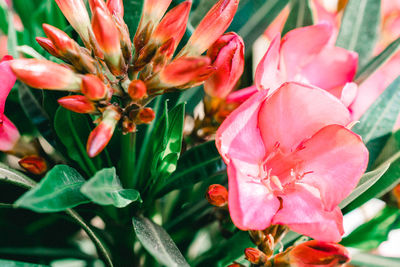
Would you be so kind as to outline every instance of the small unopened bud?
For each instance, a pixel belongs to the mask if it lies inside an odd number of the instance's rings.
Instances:
[[[32,155],[30,156],[26,156],[24,157],[18,162],[20,166],[30,173],[34,174],[35,175],[40,175],[46,172],[47,170],[47,166],[46,161],[41,157],[36,155]]]
[[[11,62],[11,67],[16,76],[23,82],[32,87],[37,88],[59,90],[76,91],[80,90],[81,78],[71,70],[58,64],[52,62],[47,60],[31,59],[18,59]]]
[[[84,3],[83,0],[55,0],[60,9],[71,25],[78,33],[82,39],[86,44],[90,43],[89,35],[90,29],[90,21],[89,16]]]
[[[400,184],[398,185],[394,188],[392,192],[393,192],[394,197],[395,196],[399,209],[400,207]]]
[[[95,13],[95,9],[98,8],[99,8],[104,11],[107,12],[108,12],[108,9],[106,3],[105,4],[104,0],[89,0],[89,3],[90,9],[93,15]]]
[[[109,142],[112,136],[116,126],[121,117],[121,115],[112,105],[104,111],[102,119],[98,126],[90,133],[87,144],[87,152],[90,157],[94,157],[98,155],[105,147]]]
[[[234,262],[234,263],[231,264],[226,267],[242,267],[246,266],[239,263]]]
[[[132,120],[125,116],[123,119],[122,126],[123,135],[124,134],[131,133],[136,131],[136,125]]]
[[[58,53],[59,54],[63,56],[67,54],[72,54],[76,55],[78,52],[78,44],[66,34],[66,33],[59,29],[55,27],[48,24],[43,24],[43,29],[46,35],[52,42],[56,48]]]
[[[106,2],[107,7],[111,14],[115,15],[116,16],[120,16],[118,17],[123,18],[124,16],[124,9],[123,0],[107,0],[107,4]]]
[[[139,100],[147,96],[147,88],[144,82],[140,80],[133,80],[129,85],[128,89],[128,93],[130,96],[132,100]]]
[[[207,191],[206,193],[206,197],[209,203],[215,206],[220,207],[227,205],[228,201],[228,193],[227,189],[223,186],[219,184],[214,184],[209,186]]]
[[[122,74],[123,63],[121,47],[120,42],[120,35],[117,27],[115,23],[112,19],[107,10],[107,12],[96,6],[92,20],[92,25],[94,34],[98,44],[101,49],[104,53],[104,58],[110,70],[114,75],[118,75]]]
[[[84,95],[89,99],[94,101],[104,99],[107,95],[108,90],[106,85],[105,85],[101,79],[96,76],[91,74],[86,74],[88,75],[83,76],[82,81],[81,90]]]
[[[200,55],[208,49],[225,31],[228,27],[232,21],[235,14],[238,6],[239,0],[219,0],[210,10],[202,20],[199,24],[187,43],[186,45],[179,54],[179,56],[195,56]]]
[[[241,37],[234,33],[227,33],[219,38],[211,47],[208,51],[207,54],[211,59],[216,70],[205,82],[204,89],[207,94],[211,96],[223,99],[233,90],[244,70],[244,43]]]
[[[150,108],[144,108],[140,110],[138,114],[138,118],[139,122],[144,123],[149,123],[153,121],[155,117],[155,112]]]
[[[247,260],[253,264],[260,264],[265,263],[265,262],[267,259],[266,255],[261,251],[255,248],[246,248],[245,251],[245,256]]]
[[[66,96],[59,99],[58,98],[58,103],[63,107],[74,112],[79,113],[92,113],[96,112],[96,108],[93,102],[92,102],[87,98],[85,96],[79,95],[73,95],[69,96]]]
[[[41,47],[47,51],[47,52],[56,57],[61,57],[57,51],[57,49],[54,45],[50,39],[42,37],[36,37],[36,40]]]

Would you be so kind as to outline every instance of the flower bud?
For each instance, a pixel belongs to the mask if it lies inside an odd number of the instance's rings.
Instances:
[[[94,101],[104,99],[107,95],[108,90],[106,85],[105,85],[101,79],[96,76],[91,74],[86,74],[88,75],[83,76],[82,81],[81,90],[84,95],[89,99]]]
[[[48,38],[49,38],[56,48],[59,55],[64,56],[68,54],[72,54],[77,55],[77,50],[78,44],[72,39],[64,32],[59,29],[48,24],[43,24],[42,26],[45,33]]]
[[[147,124],[153,121],[155,117],[155,112],[150,108],[144,108],[140,110],[138,114],[138,119],[140,123],[145,123]]]
[[[98,155],[105,147],[109,142],[112,136],[116,126],[122,115],[117,111],[115,107],[110,106],[104,111],[102,119],[98,126],[90,133],[87,144],[87,151],[88,155],[92,158]]]
[[[107,0],[106,4],[108,9],[112,15],[119,16],[117,17],[123,18],[124,16],[124,9],[123,0]]]
[[[99,8],[105,12],[109,12],[106,4],[103,0],[89,0],[89,3],[90,9],[93,15],[95,13],[95,9],[98,8]]]
[[[228,193],[227,189],[223,186],[218,184],[214,184],[209,186],[207,191],[206,193],[206,197],[209,203],[215,206],[220,207],[227,205],[228,201]]]
[[[400,184],[396,186],[392,191],[393,195],[394,195],[397,202],[398,207],[400,208]]]
[[[179,56],[191,56],[200,55],[208,49],[225,31],[228,27],[232,21],[235,14],[238,6],[239,0],[219,0],[210,10],[202,20],[199,24],[186,45],[179,54]]]
[[[128,89],[128,93],[130,96],[132,100],[139,100],[147,96],[147,88],[144,82],[140,80],[133,80],[129,85]]]
[[[122,66],[123,64],[121,47],[120,42],[120,37],[118,29],[116,25],[109,14],[100,8],[96,6],[92,21],[92,25],[94,34],[98,44],[104,53],[104,57],[107,64],[113,74],[118,75],[122,74]]]
[[[62,56],[58,54],[57,49],[54,45],[50,39],[42,37],[36,37],[36,40],[41,47],[47,51],[47,52],[56,57],[60,57]]]
[[[255,248],[246,248],[244,253],[247,260],[249,261],[253,264],[264,264],[267,259],[266,255],[261,251]]]
[[[227,33],[219,38],[211,47],[206,55],[210,57],[216,70],[204,84],[204,88],[207,94],[213,97],[224,98],[233,90],[244,70],[244,43],[241,37],[234,33]]]
[[[30,156],[26,156],[24,157],[18,162],[20,166],[30,173],[34,174],[35,175],[40,175],[46,172],[47,170],[47,166],[46,161],[41,157],[36,155],[32,155]]]
[[[30,86],[36,88],[59,90],[76,91],[80,90],[81,78],[71,70],[58,64],[52,62],[47,60],[31,59],[18,59],[11,62],[11,67],[18,79]]]
[[[91,26],[90,25],[90,20],[83,0],[55,0],[60,9],[71,25],[78,33],[82,39],[86,43],[90,43],[89,34]]]
[[[92,113],[96,112],[96,108],[93,102],[92,102],[87,98],[85,96],[79,95],[73,95],[69,96],[66,96],[59,99],[58,98],[58,103],[63,107],[74,112],[79,113]]]
[[[176,59],[168,65],[161,71],[160,78],[163,83],[174,86],[178,86],[185,85],[189,83],[194,83],[201,82],[207,79],[212,73],[215,69],[211,65],[211,61],[209,57],[201,56],[199,57],[184,57]]]

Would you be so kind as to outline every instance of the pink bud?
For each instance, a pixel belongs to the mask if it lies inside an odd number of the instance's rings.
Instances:
[[[77,52],[77,43],[72,39],[64,32],[55,27],[48,24],[43,24],[43,29],[46,35],[52,42],[56,48],[59,55],[64,55],[68,53],[72,53],[76,54]]]
[[[133,80],[129,85],[128,89],[128,93],[133,100],[139,100],[147,96],[147,88],[144,82],[140,80]]]
[[[90,21],[85,5],[83,0],[55,0],[60,9],[71,25],[78,33],[84,42],[89,43]]]
[[[267,258],[265,254],[261,251],[255,248],[246,248],[245,251],[245,258],[253,264],[264,264]]]
[[[179,54],[181,56],[187,56],[200,55],[208,49],[225,31],[228,27],[232,21],[235,14],[238,6],[239,0],[219,0],[210,10],[199,24],[189,40],[187,44]]]
[[[36,37],[36,40],[41,47],[47,51],[47,52],[56,57],[60,57],[60,56],[57,51],[57,49],[54,45],[50,39],[42,37]]]
[[[58,103],[63,107],[74,112],[79,113],[92,113],[96,111],[96,107],[95,107],[94,103],[84,96],[80,95],[72,95],[70,96],[66,96],[59,99],[58,98]]]
[[[206,197],[209,203],[215,206],[220,207],[227,205],[228,201],[228,193],[227,189],[223,186],[218,184],[214,184],[209,186],[207,191],[206,193]]]
[[[210,65],[211,61],[209,57],[203,56],[197,57],[185,57],[179,58],[173,61],[168,65],[161,71],[160,78],[163,83],[175,86],[179,86],[187,84],[192,82],[195,83],[201,82],[207,79],[212,73],[215,69]]]
[[[121,18],[123,18],[124,14],[124,8],[123,1],[121,0],[107,0],[107,7],[111,14],[118,16]]]
[[[216,70],[204,84],[204,88],[207,94],[213,97],[224,98],[233,90],[244,70],[244,43],[241,37],[234,33],[227,33],[219,38],[211,47],[208,51],[207,55],[210,57]]]
[[[91,74],[88,74],[84,76],[83,75],[81,89],[82,92],[88,99],[93,100],[99,100],[104,99],[107,95],[108,90],[106,85],[105,85],[101,79],[96,76]]]
[[[93,15],[95,13],[95,8],[100,8],[102,10],[106,12],[108,12],[108,9],[106,3],[102,0],[89,0],[89,5]]]
[[[34,174],[35,175],[40,175],[46,172],[47,170],[47,165],[45,160],[41,157],[37,155],[32,155],[30,156],[26,156],[24,157],[18,162],[20,166],[30,173]]]
[[[105,110],[103,114],[103,117],[99,125],[90,133],[87,144],[87,150],[89,157],[95,157],[103,150],[110,140],[112,136],[116,126],[122,115],[113,107],[111,106]]]
[[[47,60],[31,59],[16,59],[11,64],[11,68],[17,77],[19,79],[23,82],[32,87],[37,88],[59,90],[76,91],[80,90],[81,79],[79,76],[69,69],[60,65]]]

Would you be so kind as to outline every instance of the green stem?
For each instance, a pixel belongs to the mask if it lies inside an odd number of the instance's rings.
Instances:
[[[134,188],[136,185],[136,181],[134,181],[135,166],[136,158],[136,133],[130,133],[122,136],[122,148],[121,167],[120,165],[121,173],[121,180],[124,186],[128,188]]]

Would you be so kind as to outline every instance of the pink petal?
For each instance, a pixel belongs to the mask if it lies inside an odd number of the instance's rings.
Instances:
[[[231,93],[227,96],[226,101],[228,103],[239,103],[239,104],[244,102],[248,99],[253,95],[259,91],[255,85],[249,87],[235,91]]]
[[[1,115],[2,117],[2,123],[0,127],[0,151],[8,151],[12,149],[18,140],[20,136],[20,135],[16,127],[5,115]]]
[[[299,143],[305,139],[309,138],[326,125],[333,124],[347,125],[350,121],[350,114],[346,107],[336,98],[324,90],[314,87],[292,82],[284,84],[264,102],[259,114],[259,126],[266,150],[271,151],[278,141],[283,152],[289,152],[295,149]],[[252,144],[251,150],[255,147]],[[247,145],[246,149],[248,150],[248,140]],[[249,140],[250,138],[244,139]]]
[[[327,47],[315,56],[311,62],[303,67],[300,74],[310,83],[316,86],[329,91],[330,90],[336,87],[343,87],[347,83],[352,81],[356,73],[358,61],[358,54],[339,47]]]
[[[360,137],[343,126],[337,125],[330,125],[323,128],[303,144],[304,149],[297,152],[297,156],[303,160],[303,167],[305,172],[312,171],[312,173],[306,174],[301,181],[314,187],[319,189],[323,204],[326,210],[331,211],[354,189],[365,170],[368,164],[368,151]]]
[[[302,67],[306,65],[312,61],[314,56],[321,52],[321,50],[328,44],[333,32],[333,26],[328,23],[324,22],[316,25],[299,28],[293,30],[287,33],[283,38],[281,44],[281,58],[280,67],[282,70],[286,70],[288,80],[293,80],[297,74],[301,71]]]
[[[272,41],[266,53],[258,65],[256,70],[255,77],[255,83],[258,89],[261,90],[266,89],[270,89],[270,94],[281,85],[283,81],[282,76],[278,68],[279,63],[279,59],[280,51],[279,53],[280,43],[280,39],[281,37],[279,32]]]
[[[1,61],[0,64],[0,114],[4,113],[5,102],[8,95],[16,81],[16,77],[12,71],[11,70],[10,65],[8,60],[6,61]]]
[[[243,173],[232,164],[228,164],[229,189],[228,204],[230,213],[232,220],[237,227],[242,230],[263,230],[271,225],[271,219],[279,208],[280,202],[267,188],[254,178],[250,177]]]
[[[340,98],[343,104],[347,107],[351,105],[355,99],[357,95],[358,89],[358,87],[356,83],[350,82],[351,83],[346,83],[346,84],[341,91],[341,95]]]
[[[259,171],[259,164],[265,155],[264,145],[258,127],[258,116],[260,108],[268,93],[268,90],[262,90],[255,94],[231,113],[219,128],[216,134],[216,145],[225,162],[228,164],[233,160],[241,167],[242,172],[250,175],[257,176]]]
[[[294,189],[280,196],[282,199],[282,208],[277,213],[273,219],[272,223],[287,225],[294,231],[311,237],[320,241],[329,242],[339,242],[343,233],[343,218],[340,210],[337,206],[333,211],[325,211],[318,195],[318,190],[301,185],[296,185]]]

